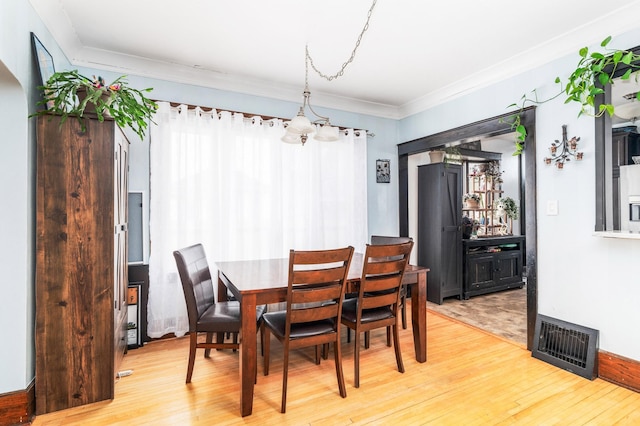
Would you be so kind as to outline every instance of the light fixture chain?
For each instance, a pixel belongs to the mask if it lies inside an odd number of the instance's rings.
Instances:
[[[330,76],[323,73],[317,69],[309,52],[308,46],[305,48],[306,52],[306,62],[310,63],[314,71],[321,77],[329,81],[331,81],[343,75],[346,68],[349,64],[353,62],[357,50],[360,45],[363,36],[369,27],[369,22],[376,4],[378,0],[374,0],[368,12],[366,22],[357,40],[354,48],[349,59],[345,62],[343,64],[340,70],[335,74]]]

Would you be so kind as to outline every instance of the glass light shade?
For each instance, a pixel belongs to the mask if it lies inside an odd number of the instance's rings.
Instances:
[[[339,129],[330,125],[329,123],[325,123],[314,137],[315,140],[322,141],[337,141],[339,138]]]
[[[302,106],[299,111],[297,116],[292,119],[287,127],[287,131],[292,133],[299,134],[307,134],[315,132],[315,128],[308,118],[304,114]]]
[[[301,140],[300,135],[291,132],[287,130],[285,134],[281,139],[283,142],[291,144],[297,144],[301,143]]]
[[[620,118],[625,119],[633,119],[640,118],[640,102],[631,102],[614,107],[614,114]]]

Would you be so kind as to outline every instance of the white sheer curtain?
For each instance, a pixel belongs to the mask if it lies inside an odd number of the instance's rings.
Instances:
[[[285,131],[281,120],[263,121],[258,117],[249,119],[229,112],[206,112],[181,106],[176,108],[162,102],[150,131],[150,232],[151,246],[149,262],[150,283],[148,309],[148,333],[150,337],[159,337],[172,332],[179,336],[189,330],[183,294],[173,255],[174,250],[196,243],[202,243],[214,275],[216,260],[236,260],[287,257],[289,249],[320,249],[351,245],[361,251],[367,242],[366,161],[366,132],[349,130],[338,142],[318,142],[310,138],[305,146],[285,144],[280,139]]]

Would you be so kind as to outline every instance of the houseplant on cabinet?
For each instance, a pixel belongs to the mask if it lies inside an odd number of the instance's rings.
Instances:
[[[32,115],[55,114],[61,115],[63,123],[69,116],[76,117],[84,129],[82,119],[86,113],[92,112],[101,122],[106,117],[112,117],[121,128],[129,127],[143,140],[147,127],[157,109],[157,104],[145,96],[145,92],[151,92],[151,88],[139,90],[129,86],[125,76],[121,76],[108,85],[107,85],[102,77],[89,78],[80,74],[77,70],[55,72],[44,86],[39,87],[44,93],[43,100],[38,104],[49,105],[49,109],[38,112]]]

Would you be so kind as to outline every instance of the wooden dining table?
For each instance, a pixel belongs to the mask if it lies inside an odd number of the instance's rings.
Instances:
[[[277,259],[216,262],[218,270],[218,300],[227,300],[227,288],[240,303],[241,309],[240,356],[241,406],[241,416],[252,415],[254,389],[257,366],[257,329],[256,306],[286,301],[288,282],[289,258]],[[403,281],[404,285],[411,284],[411,309],[415,356],[418,362],[426,362],[426,296],[428,268],[408,264]],[[362,273],[363,255],[355,252],[350,266],[346,292],[357,292]]]

